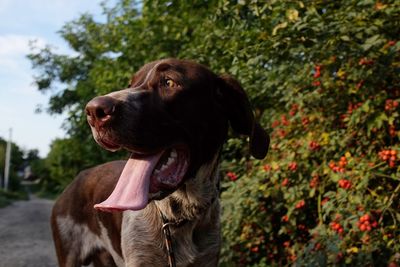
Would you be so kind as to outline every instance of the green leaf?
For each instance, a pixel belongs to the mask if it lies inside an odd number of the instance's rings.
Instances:
[[[276,35],[279,30],[286,28],[288,24],[286,23],[288,22],[285,22],[281,23],[275,26],[272,32],[273,37],[275,35]]]
[[[344,35],[340,37],[340,39],[347,42],[351,40],[350,39],[349,37],[350,36]]]

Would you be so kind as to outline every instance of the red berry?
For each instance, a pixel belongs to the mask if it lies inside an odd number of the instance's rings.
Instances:
[[[289,121],[287,119],[286,115],[282,115],[281,118],[282,125],[287,126],[289,125]]]
[[[256,253],[259,251],[259,247],[257,246],[251,248],[251,252]]]
[[[364,81],[363,80],[359,82],[356,84],[356,89],[360,89],[364,84]]]
[[[227,172],[227,174],[226,174],[231,181],[235,181],[239,178],[238,177],[234,172]]]
[[[352,185],[351,181],[344,179],[340,179],[338,182],[339,187],[343,188],[344,189],[350,189]]]
[[[278,135],[282,138],[284,138],[286,135],[286,131],[281,129],[278,130]]]
[[[271,126],[273,128],[275,128],[279,126],[280,125],[280,121],[279,120],[275,120],[275,122],[274,120]]]
[[[293,104],[289,112],[290,115],[293,116],[297,113],[299,106],[297,104]]]
[[[395,137],[396,135],[396,131],[395,126],[391,125],[389,127],[389,134],[391,137]]]
[[[368,214],[366,214],[360,217],[360,222],[363,222],[371,220],[370,219],[370,215]]]
[[[396,167],[396,163],[393,161],[389,161],[389,167],[393,168]]]
[[[310,182],[310,187],[313,188],[317,187],[319,182],[319,177],[320,176],[317,175],[313,176],[311,181]]]
[[[336,167],[336,164],[334,162],[330,162],[329,165],[330,168],[332,169]]]
[[[289,170],[294,171],[296,171],[298,167],[297,163],[295,162],[290,162],[288,166]]]
[[[302,120],[302,124],[303,126],[307,126],[309,123],[310,122],[308,118],[307,117],[303,117]]]
[[[336,222],[331,222],[331,226],[332,230],[333,230],[339,233],[340,234],[342,234],[344,231],[343,227],[338,223]]]
[[[319,143],[315,141],[311,141],[309,144],[309,148],[314,151],[319,150],[321,147]]]
[[[298,201],[295,207],[296,209],[300,209],[304,207],[305,205],[305,201],[304,200],[300,200],[299,203]]]
[[[306,226],[303,224],[299,224],[297,227],[298,229],[303,231],[306,230]]]
[[[313,86],[318,87],[322,84],[321,83],[320,81],[314,81],[312,84]]]
[[[271,165],[267,164],[263,166],[263,169],[267,172],[271,170],[272,169]]]
[[[334,166],[332,170],[335,172],[339,172],[340,168],[339,170],[339,167],[335,166],[335,168]]]
[[[321,205],[325,205],[330,199],[329,198],[325,198],[321,201]]]

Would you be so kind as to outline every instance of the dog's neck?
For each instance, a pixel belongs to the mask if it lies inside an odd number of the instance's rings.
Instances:
[[[218,152],[210,162],[202,165],[197,172],[195,177],[186,181],[180,188],[164,199],[159,201],[154,201],[157,208],[161,213],[169,222],[173,223],[175,222],[179,224],[179,222],[196,220],[202,216],[213,203],[213,202],[218,200],[219,174],[218,166],[219,160]]]

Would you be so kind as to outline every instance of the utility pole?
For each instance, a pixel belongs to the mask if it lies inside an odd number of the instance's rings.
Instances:
[[[9,132],[9,138],[7,142],[6,151],[5,161],[4,178],[4,188],[7,192],[8,189],[9,177],[10,166],[11,156],[11,144],[12,134],[12,130],[10,127]]]

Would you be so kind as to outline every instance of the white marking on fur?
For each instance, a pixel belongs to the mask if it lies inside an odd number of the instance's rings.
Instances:
[[[125,266],[124,261],[113,248],[111,241],[108,236],[106,228],[99,222],[101,231],[101,237],[92,232],[86,225],[82,224],[78,224],[69,216],[65,217],[57,217],[57,223],[62,240],[66,244],[70,244],[69,251],[67,259],[68,266],[73,265],[71,261],[77,257],[81,260],[84,260],[92,252],[97,249],[106,249],[112,256],[117,266],[121,267]]]
[[[59,217],[56,219],[62,242],[66,244],[70,244],[69,251],[67,259],[67,266],[72,265],[72,261],[78,256],[80,260],[84,260],[93,250],[97,249],[104,248],[103,244],[99,237],[95,234],[85,225],[81,224],[77,224],[69,215],[65,217]]]
[[[100,227],[101,231],[101,238],[103,241],[107,251],[111,254],[114,260],[115,264],[119,267],[123,267],[125,266],[123,258],[114,250],[112,243],[108,235],[107,229],[99,222]]]
[[[158,67],[162,62],[158,62],[160,63],[155,64],[155,66],[153,66],[153,68],[147,73],[146,77],[141,85],[137,86],[140,87],[146,83],[148,82],[148,80],[153,73]]]
[[[149,209],[149,205],[145,210],[136,211],[124,211],[123,215],[121,235],[122,239],[121,241],[123,257],[124,257],[126,266],[165,266],[163,246],[163,240],[161,237],[161,229],[154,219],[158,220],[158,216],[154,217],[154,212],[145,212],[146,209]]]
[[[136,90],[138,89],[148,82],[148,81],[150,77],[157,68],[162,62],[161,62],[157,64],[147,73],[147,74],[145,78],[141,84],[133,88],[129,88],[113,92],[110,93],[105,96],[108,96],[122,101],[126,101],[127,97],[127,96],[139,93],[143,91],[144,90]]]

